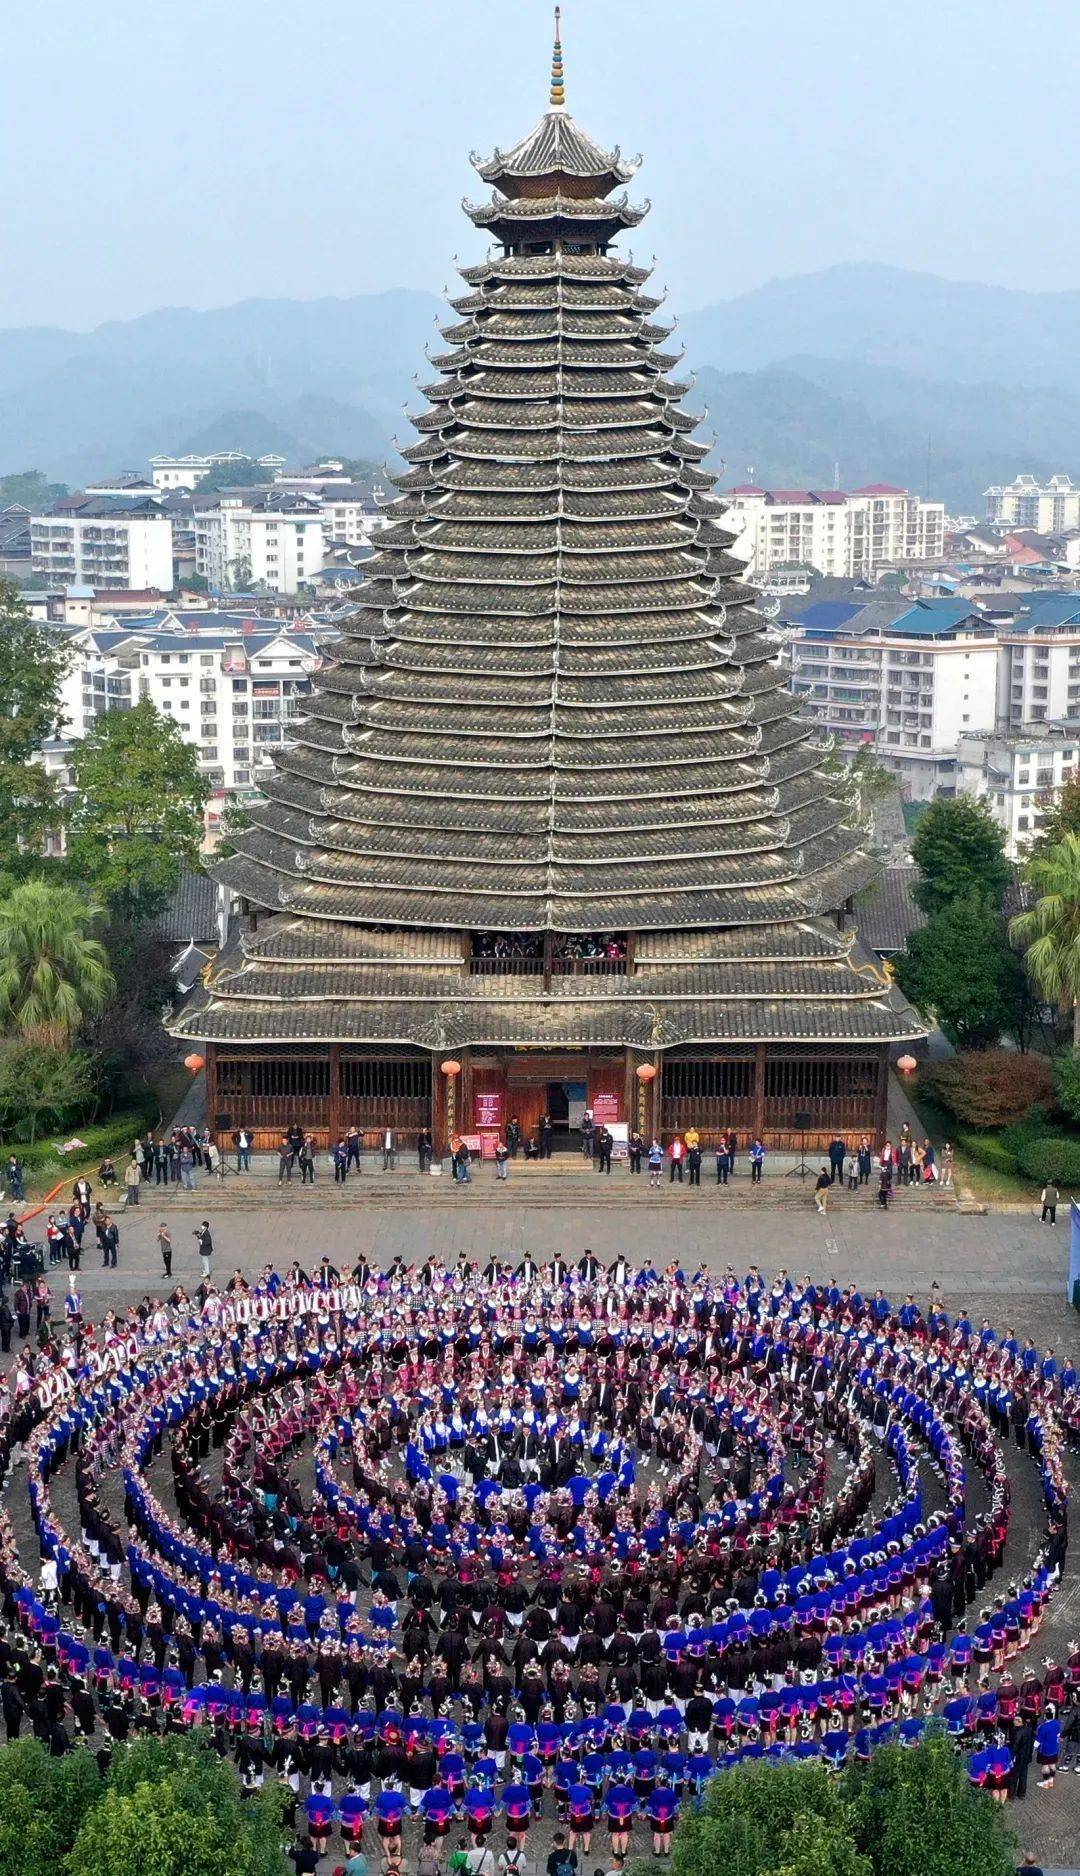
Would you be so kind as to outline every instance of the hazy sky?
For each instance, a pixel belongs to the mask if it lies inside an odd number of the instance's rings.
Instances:
[[[466,158],[522,136],[545,107],[552,9],[540,0],[190,0],[179,6],[136,0],[53,0],[43,16],[25,4],[7,9],[0,80],[0,172],[4,177],[0,325],[51,323],[82,328],[167,305],[218,306],[246,297],[347,295],[400,284],[442,289],[454,254],[475,257],[482,243],[460,214],[461,195],[484,193]],[[1074,219],[1080,132],[1076,101],[1080,24],[1078,0],[811,0],[563,0],[568,107],[595,136],[647,157],[637,187],[655,206],[637,241],[683,310],[729,296],[770,278],[845,260],[874,260],[1019,287],[1080,286]]]

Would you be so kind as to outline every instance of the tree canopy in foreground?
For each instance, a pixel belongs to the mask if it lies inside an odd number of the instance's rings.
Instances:
[[[837,1777],[818,1762],[795,1764],[749,1762],[710,1781],[699,1804],[687,1807],[675,1833],[672,1856],[673,1876],[1012,1876],[1016,1860],[1012,1840],[992,1799],[970,1786],[963,1761],[945,1737],[932,1736],[917,1748],[885,1747],[867,1765],[853,1764]]]

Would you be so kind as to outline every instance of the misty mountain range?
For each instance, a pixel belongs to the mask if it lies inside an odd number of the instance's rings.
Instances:
[[[727,483],[753,479],[771,486],[855,486],[875,478],[943,497],[952,509],[981,510],[982,489],[1019,471],[1080,473],[1080,292],[1027,293],[872,265],[843,265],[767,285],[681,318],[675,335],[698,379],[687,407],[709,412],[704,434],[716,436],[713,463]],[[0,473],[34,467],[73,485],[130,467],[141,468],[154,452],[237,448],[256,455],[276,450],[294,462],[329,452],[392,460],[394,440],[412,436],[402,407],[420,410],[425,351],[443,349],[435,321],[453,318],[441,300],[423,292],[400,289],[345,299],[254,300],[207,313],[172,308],[83,333],[40,327],[0,331]]]

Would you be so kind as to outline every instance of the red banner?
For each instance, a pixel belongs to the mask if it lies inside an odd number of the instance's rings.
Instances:
[[[492,1128],[501,1131],[503,1120],[503,1092],[499,1090],[474,1093],[475,1124],[478,1129]]]

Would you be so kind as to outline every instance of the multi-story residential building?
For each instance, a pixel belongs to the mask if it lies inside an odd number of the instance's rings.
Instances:
[[[97,588],[150,589],[166,594],[173,589],[172,523],[156,501],[139,498],[133,500],[97,498],[82,493],[61,499],[49,513],[31,517],[31,571],[61,585],[82,584]]]
[[[996,715],[998,650],[994,628],[964,600],[905,601],[873,599],[863,603],[825,602],[805,609],[789,642],[794,688],[805,700],[805,708],[851,752],[868,745],[901,780],[910,799],[924,800],[956,788],[957,747],[962,732],[992,729]]]
[[[1066,778],[1080,766],[1080,720],[1066,720],[1019,734],[962,735],[958,749],[957,790],[981,799],[1004,833],[1007,854],[1014,859],[1022,856],[1040,830],[1043,818]]]
[[[360,483],[325,485],[318,497],[322,510],[324,534],[328,543],[347,546],[369,546],[373,538],[386,523],[386,518],[371,491]]]
[[[215,589],[229,585],[242,589],[260,586],[277,593],[294,594],[317,575],[322,566],[324,549],[323,516],[319,501],[272,486],[256,489],[225,489],[201,505],[197,496],[194,507],[195,569]]]
[[[985,605],[985,616],[994,622],[1000,649],[996,724],[999,730],[1017,731],[1043,722],[1080,716],[1080,593],[1049,590],[1001,594]]]
[[[774,583],[777,569],[810,567],[829,577],[856,579],[872,576],[880,567],[913,561],[939,560],[944,554],[945,504],[925,501],[891,485],[876,484],[848,493],[836,490],[767,490],[746,485],[718,493],[731,504],[725,519],[738,532],[732,551],[747,562],[748,578],[760,584]]]
[[[74,630],[67,636],[68,664],[61,695],[66,738],[79,741],[106,710],[128,709],[145,696],[177,723],[185,740],[197,748],[200,764],[215,794],[211,826],[227,795],[255,788],[270,765],[272,751],[283,746],[320,657],[315,640],[333,635],[322,621],[291,624],[224,612],[177,613],[165,611],[115,624]]]
[[[0,574],[18,579],[30,572],[31,560],[31,514],[28,508],[20,504],[9,504],[0,508]]]
[[[1040,534],[1055,534],[1080,527],[1080,487],[1074,486],[1069,475],[1061,473],[1050,477],[1046,483],[1039,483],[1034,475],[1019,473],[1010,485],[993,485],[985,491],[986,515],[988,520],[1008,526],[1031,529]]]

